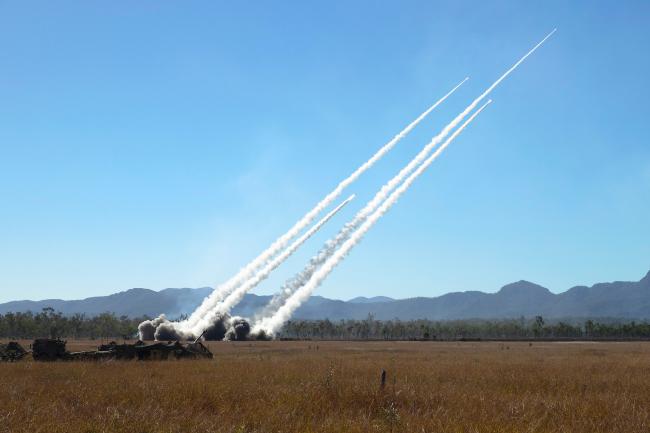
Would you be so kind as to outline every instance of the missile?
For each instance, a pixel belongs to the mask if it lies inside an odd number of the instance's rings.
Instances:
[[[352,194],[335,208],[327,214],[307,232],[299,239],[300,243],[304,242],[306,239],[310,237],[317,231],[335,215],[354,199],[357,196],[354,194]]]
[[[356,197],[356,196],[357,195],[353,194],[351,195],[332,211],[334,214],[338,212],[339,211]]]

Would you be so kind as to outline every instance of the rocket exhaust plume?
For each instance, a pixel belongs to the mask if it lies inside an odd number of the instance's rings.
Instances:
[[[305,228],[342,193],[342,191],[376,163],[413,129],[432,111],[458,89],[469,78],[465,78],[444,96],[431,106],[387,143],[383,146],[368,160],[359,167],[349,176],[342,181],[312,209],[290,228],[287,232],[272,243],[269,247],[232,277],[214,290],[212,294],[204,299],[203,303],[193,312],[186,322],[190,326],[194,325],[236,288],[255,275],[256,271],[280,251],[301,231]]]
[[[214,322],[216,316],[229,313],[230,309],[240,302],[244,295],[268,277],[271,272],[275,269],[296,251],[305,242],[311,237],[326,223],[355,197],[353,194],[326,215],[316,224],[296,240],[280,254],[269,262],[253,277],[238,287],[219,304],[204,316],[193,326],[189,329],[191,335],[199,335]],[[180,323],[176,325],[182,328],[184,324]]]
[[[301,271],[285,283],[281,289],[257,317],[267,317],[274,314],[284,301],[307,282],[313,274],[349,237],[386,198],[391,191],[395,188],[420,164],[426,159],[429,154],[452,130],[458,126],[469,113],[477,107],[479,103],[528,57],[548,39],[556,30],[556,28],[522,57],[447,125],[443,129],[440,133],[436,136],[393,178],[383,186],[366,206],[358,212],[354,219],[345,225],[333,239],[329,240]]]
[[[138,328],[141,339],[170,340],[195,340],[197,335],[201,335],[210,340],[221,340],[225,336],[231,321],[229,310],[243,298],[244,294],[269,276],[268,275],[293,253],[346,205],[354,199],[354,193],[326,215],[308,231],[296,240],[252,278],[240,286],[223,301],[191,326],[186,322],[171,322],[163,315],[156,319],[142,322]]]
[[[492,101],[489,100],[475,112],[430,156],[385,200],[377,210],[370,215],[367,219],[343,244],[312,276],[307,283],[295,292],[278,310],[273,316],[265,318],[254,326],[253,335],[262,332],[266,335],[273,335],[291,316],[296,309],[301,305],[332,271],[347,255],[352,248],[357,245],[370,228],[395,204],[400,197],[443,151],[474,119]]]

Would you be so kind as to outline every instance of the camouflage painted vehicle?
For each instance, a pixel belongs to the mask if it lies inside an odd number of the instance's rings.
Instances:
[[[122,360],[131,360],[136,358],[137,354],[137,346],[143,343],[139,341],[134,344],[118,344],[114,341],[109,342],[111,343],[101,345],[98,347],[98,351],[103,352],[105,351],[113,354],[115,359]]]
[[[28,353],[19,343],[11,340],[8,344],[0,344],[0,361],[11,362],[19,361],[21,359]]]
[[[62,360],[85,361],[107,360],[118,359],[135,359],[135,350],[133,345],[118,345],[114,342],[100,346],[97,350],[70,352],[66,350],[66,341],[57,339],[35,339],[32,345],[33,355],[34,360],[39,361],[51,361]],[[132,356],[124,358],[122,347],[129,347]]]
[[[88,351],[70,352],[67,355],[66,360],[79,361],[87,361],[110,360],[115,359],[115,354],[109,351],[103,351],[96,350],[92,351]]]
[[[178,342],[157,342],[149,344],[138,341],[134,344],[118,344],[113,341],[107,344],[100,345],[97,350],[90,351],[68,352],[66,348],[66,340],[38,339],[32,344],[34,360],[41,361],[69,360],[86,361],[109,360],[158,360],[181,359],[212,359],[213,355],[208,348],[198,341],[185,344]]]
[[[187,343],[184,347],[187,354],[184,356],[191,358],[201,358],[212,359],[213,355],[211,351],[198,340],[190,343]]]
[[[66,350],[66,341],[58,339],[50,339],[42,338],[40,339],[36,339],[32,344],[32,355],[34,360],[39,361],[52,361],[69,359],[69,354]]]
[[[177,341],[173,342],[157,342],[150,344],[136,346],[136,352],[139,360],[157,360],[180,359],[199,359],[201,358],[212,359],[213,355],[202,343],[198,342],[188,343],[184,345]]]

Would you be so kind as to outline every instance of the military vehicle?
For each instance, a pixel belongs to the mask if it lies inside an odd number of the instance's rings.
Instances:
[[[137,351],[136,346],[140,346],[143,344],[140,340],[134,344],[118,344],[114,341],[107,344],[103,344],[98,347],[98,351],[103,352],[107,352],[112,353],[115,359],[124,360],[128,360],[135,359],[137,355]]]
[[[11,362],[17,361],[21,359],[28,353],[19,343],[11,340],[8,344],[0,344],[0,361]]]
[[[139,341],[134,344],[118,344],[113,341],[107,344],[100,345],[97,350],[72,352],[66,351],[66,340],[38,339],[32,344],[33,358],[38,361],[73,360],[85,361],[98,360],[157,360],[180,359],[213,359],[213,354],[199,340],[182,345],[179,341],[171,342],[156,342],[149,344]]]
[[[206,358],[210,359],[214,356],[201,342],[197,341],[190,343],[184,345],[177,341],[173,342],[157,342],[150,344],[144,344],[136,347],[136,352],[138,360],[166,360],[171,358],[176,359],[193,359]]]
[[[42,338],[40,339],[35,339],[32,345],[32,355],[34,360],[39,361],[54,361],[68,358],[68,353],[66,350],[66,341],[58,339],[50,339]]]

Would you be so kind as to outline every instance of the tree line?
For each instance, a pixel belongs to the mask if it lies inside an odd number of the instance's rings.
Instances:
[[[432,340],[499,339],[650,339],[650,324],[646,321],[595,320],[547,321],[541,316],[530,318],[487,320],[448,320],[444,321],[422,320],[402,321],[398,319],[384,321],[376,320],[370,314],[365,320],[342,320],[338,321],[322,320],[294,320],[286,323],[279,335],[280,338],[293,339],[371,340]]]
[[[146,318],[130,318],[126,316],[118,317],[111,313],[103,313],[96,316],[87,316],[83,314],[64,315],[60,312],[56,312],[51,308],[43,308],[40,313],[24,312],[0,314],[0,338],[11,339],[52,338],[91,339],[102,338],[124,338],[128,339],[134,337],[137,332],[138,324]]]
[[[421,320],[376,320],[370,314],[365,320],[294,320],[287,322],[278,335],[279,338],[290,339],[353,340],[452,340],[475,339],[650,339],[650,325],[647,321],[595,320],[583,320],[547,321],[542,317],[490,320],[453,320],[443,321]],[[149,318],[145,316],[136,318],[105,313],[95,316],[87,316],[83,314],[65,315],[49,307],[37,313],[27,312],[0,314],[0,339],[28,339],[40,337],[82,339],[137,338],[137,324]]]

